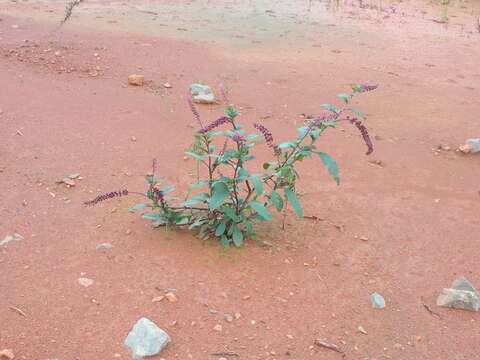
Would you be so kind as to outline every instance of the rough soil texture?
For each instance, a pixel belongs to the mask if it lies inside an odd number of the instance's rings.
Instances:
[[[18,359],[130,359],[122,343],[135,321],[145,315],[169,333],[173,341],[158,359],[219,359],[215,353],[232,352],[228,359],[342,359],[341,354],[313,345],[316,338],[324,337],[344,350],[346,359],[480,359],[480,317],[477,313],[439,308],[434,303],[441,290],[462,274],[480,287],[480,155],[464,156],[452,150],[467,138],[480,136],[480,33],[475,29],[479,7],[470,1],[451,4],[448,24],[438,24],[440,6],[416,1],[384,4],[382,10],[348,5],[341,9],[318,9],[332,16],[326,21],[293,19],[291,36],[261,37],[262,25],[249,29],[229,24],[227,11],[224,23],[191,19],[190,28],[177,27],[174,16],[165,16],[163,27],[138,23],[133,13],[128,28],[128,6],[116,21],[111,2],[94,1],[109,17],[89,16],[88,4],[59,29],[63,3],[0,1],[0,212],[0,240],[16,231],[26,239],[0,246],[0,349],[12,349]],[[332,100],[351,83],[368,80],[379,82],[380,88],[358,99],[375,142],[375,152],[367,158],[360,134],[347,124],[325,135],[320,144],[338,161],[343,184],[337,187],[317,160],[302,164],[300,188],[306,213],[320,220],[296,220],[292,213],[283,232],[280,217],[260,227],[259,241],[249,241],[244,249],[223,250],[214,242],[203,243],[186,232],[155,231],[136,214],[125,212],[137,199],[126,196],[87,209],[81,204],[99,193],[124,188],[141,191],[152,158],[158,158],[159,173],[185,191],[195,172],[195,162],[182,159],[196,125],[184,99],[190,82],[225,83],[231,90],[231,99],[242,108],[242,119],[253,130],[253,121],[261,120],[279,140],[290,138],[305,115],[319,113],[321,103]],[[368,297],[376,290],[386,298],[386,310],[372,310]],[[128,74],[143,73],[148,83],[143,87],[126,86]],[[173,288],[179,301],[151,303],[153,298]],[[74,172],[82,176],[71,189],[55,182]],[[221,106],[200,106],[204,119],[215,119]],[[195,37],[203,24],[214,28],[206,37]],[[96,250],[97,243],[112,242],[114,249]],[[224,313],[242,315],[231,323],[224,321]],[[95,281],[85,288],[77,281],[81,276]],[[175,3],[160,1],[156,13],[164,6],[175,7]],[[440,145],[452,147],[450,151],[433,149]],[[169,82],[174,88],[164,89],[162,83]],[[276,15],[273,1],[269,15]],[[165,29],[153,34],[149,28]],[[10,307],[23,310],[25,317]],[[358,332],[361,325],[368,334]]]

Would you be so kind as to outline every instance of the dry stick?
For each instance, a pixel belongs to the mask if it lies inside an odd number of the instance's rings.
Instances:
[[[22,316],[27,317],[26,313],[22,310],[14,306],[9,306],[9,309],[17,313]]]
[[[321,339],[316,339],[314,342],[315,345],[337,352],[345,356],[345,354],[337,345],[330,343],[324,338],[319,338]]]
[[[219,352],[211,353],[212,356],[234,356],[238,357],[240,356],[239,354],[232,351],[227,351],[225,352]]]
[[[430,308],[424,301],[422,297],[421,299],[423,307],[431,314],[431,315],[436,317],[440,319],[442,317],[439,314],[430,309]]]

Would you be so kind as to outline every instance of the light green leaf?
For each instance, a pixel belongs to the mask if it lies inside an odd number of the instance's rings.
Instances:
[[[329,103],[324,103],[326,104],[322,104],[322,108],[323,107],[326,109],[335,113],[339,113],[341,111],[333,105]]]
[[[161,191],[163,194],[167,194],[171,192],[175,189],[175,186],[174,185],[171,185],[167,186],[161,189]]]
[[[206,157],[205,155],[201,155],[191,152],[186,152],[184,153],[190,156],[199,161],[204,161],[205,157]]]
[[[232,227],[233,227],[232,232],[232,239],[236,247],[241,247],[243,244],[243,234],[236,224],[233,224]]]
[[[364,115],[360,110],[355,107],[351,107],[350,110],[353,113],[358,117],[362,119],[364,118]]]
[[[148,204],[140,203],[138,204],[131,206],[133,207],[128,208],[129,213],[130,212],[133,212],[137,210],[142,210],[150,206]]]
[[[209,201],[209,206],[210,210],[214,210],[218,208],[223,204],[225,199],[229,194],[229,190],[226,184],[222,182],[217,182],[213,185],[212,192],[212,196]]]
[[[222,246],[226,248],[227,247],[229,246],[230,241],[227,237],[226,235],[222,235],[221,237],[221,241],[220,242]]]
[[[242,166],[238,171],[237,181],[243,181],[248,178],[249,174]]]
[[[216,227],[215,231],[215,235],[218,237],[224,234],[225,232],[226,227],[226,223],[227,222],[223,221]]]
[[[161,214],[157,213],[146,213],[142,215],[142,218],[146,219],[157,220],[161,218]]]
[[[284,188],[285,196],[286,194],[287,199],[294,209],[294,210],[296,214],[299,218],[303,218],[303,211],[301,207],[301,205],[294,191],[290,188]]]
[[[324,165],[326,166],[329,173],[334,179],[338,185],[340,184],[340,180],[339,176],[337,163],[335,161],[331,156],[326,153],[322,152],[318,152],[318,154]]]
[[[284,142],[280,144],[277,146],[281,149],[289,148],[293,148],[297,145],[293,142]]]
[[[256,174],[252,175],[251,174],[250,178],[254,186],[255,191],[257,195],[258,196],[262,195],[263,191],[263,184],[260,178],[260,175]]]
[[[182,218],[177,221],[176,220],[176,225],[185,225],[189,223],[189,221],[188,217],[182,217]]]
[[[346,93],[341,93],[337,95],[340,99],[342,99],[347,105],[348,103],[351,99],[351,95]]]
[[[208,194],[206,193],[202,193],[195,195],[181,204],[183,206],[190,207],[197,204],[202,202],[208,199]]]
[[[261,203],[256,201],[252,201],[249,205],[253,210],[255,210],[262,219],[267,221],[272,220],[272,216],[268,209],[264,207]]]
[[[278,212],[282,211],[283,207],[283,200],[281,196],[275,191],[273,189],[270,195],[270,199],[273,204]]]

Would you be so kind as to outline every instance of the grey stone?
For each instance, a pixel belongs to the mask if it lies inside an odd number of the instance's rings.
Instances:
[[[113,245],[112,244],[107,242],[108,243],[101,243],[96,246],[97,251],[98,250],[105,249],[109,249],[113,248]]]
[[[453,282],[451,288],[457,290],[469,291],[477,293],[478,292],[472,284],[463,276],[461,276]]]
[[[167,345],[171,340],[168,334],[163,330],[158,327],[155,323],[148,319],[143,317],[144,318],[139,319],[130,332],[124,342],[124,345],[130,348],[133,360],[140,360],[147,356],[153,356],[159,354]]]
[[[234,319],[232,315],[226,313],[225,315],[224,313],[224,320],[228,322],[233,322]]]
[[[443,307],[467,310],[472,311],[478,311],[480,308],[480,294],[477,292],[463,290],[459,290],[451,288],[444,288],[442,292],[437,299],[437,305]]]
[[[5,236],[5,238],[1,241],[0,242],[0,246],[3,246],[12,241],[19,241],[24,240],[24,237],[17,233],[12,234],[14,235],[9,235],[9,234]]]
[[[207,104],[211,104],[215,102],[215,96],[213,92],[209,86],[201,84],[195,83],[196,84],[191,84],[190,88],[190,92],[193,98],[194,102],[199,103]]]
[[[382,295],[379,294],[375,292],[376,293],[371,294],[370,299],[371,303],[373,308],[380,309],[386,308],[385,307],[385,301]]]
[[[468,139],[466,140],[466,144],[471,148],[471,152],[473,153],[480,152],[480,139],[478,138],[474,139]]]

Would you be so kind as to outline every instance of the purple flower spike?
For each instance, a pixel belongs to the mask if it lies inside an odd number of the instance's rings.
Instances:
[[[359,92],[362,93],[372,91],[378,88],[378,84],[370,82],[365,82],[367,83],[360,84],[359,87]]]
[[[195,118],[199,124],[200,129],[204,128],[203,127],[203,124],[201,120],[200,115],[190,95],[189,95],[187,99],[187,101],[192,112]]]
[[[324,110],[316,117],[312,120],[310,124],[315,127],[319,127],[321,126],[323,122],[328,122],[337,120],[338,116],[340,115],[332,111],[326,110]]]
[[[84,202],[84,205],[89,206],[93,206],[100,202],[116,197],[119,197],[126,196],[129,194],[128,190],[124,189],[123,190],[115,191],[103,194],[102,194],[98,196],[92,200]]]
[[[273,136],[271,132],[264,126],[262,124],[256,123],[254,124],[254,128],[255,128],[261,132],[265,139],[266,143],[269,147],[273,147]]]
[[[232,136],[232,140],[238,143],[242,143],[245,142],[245,138],[240,134],[238,132],[234,132],[236,133]]]
[[[203,127],[198,131],[200,134],[204,134],[214,129],[223,124],[230,122],[230,119],[227,117],[223,116],[214,121],[205,127]]]
[[[361,134],[365,143],[366,143],[368,149],[366,153],[367,156],[373,152],[373,144],[371,140],[369,135],[368,130],[363,124],[361,121],[356,118],[347,118],[353,125],[357,127]]]

